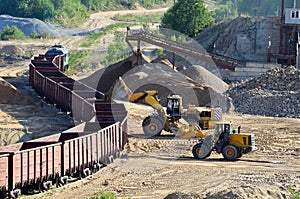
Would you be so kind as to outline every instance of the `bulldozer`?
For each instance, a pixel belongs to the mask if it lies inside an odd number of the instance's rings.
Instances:
[[[242,157],[242,155],[258,149],[255,142],[254,134],[246,134],[240,132],[240,125],[237,131],[233,129],[233,124],[230,122],[221,122],[222,118],[222,113],[221,108],[217,107],[213,108],[209,107],[197,107],[193,105],[190,105],[187,110],[183,110],[182,103],[182,97],[178,95],[173,95],[168,97],[166,111],[159,102],[157,90],[151,90],[133,93],[121,78],[119,79],[122,86],[126,92],[129,102],[138,103],[144,103],[153,107],[156,111],[155,113],[145,118],[142,124],[144,133],[148,136],[152,136],[159,135],[164,128],[165,131],[172,132],[178,139],[197,139],[198,143],[193,146],[192,153],[195,159],[204,159],[210,156],[213,150],[217,153],[222,153],[225,160],[232,161]],[[181,119],[185,119],[182,122]]]
[[[127,95],[128,101],[134,103],[141,103],[149,105],[155,109],[155,113],[145,118],[142,123],[144,133],[148,136],[153,136],[160,135],[163,130],[170,132],[178,136],[189,124],[193,124],[195,128],[200,129],[206,130],[214,127],[215,123],[221,121],[222,117],[222,111],[220,107],[196,107],[195,105],[191,105],[185,110],[183,109],[182,102],[182,97],[179,95],[172,95],[167,98],[167,105],[166,109],[161,105],[158,96],[158,90],[150,90],[133,93],[120,76],[119,78],[120,82]],[[179,126],[184,126],[184,128],[179,128]]]

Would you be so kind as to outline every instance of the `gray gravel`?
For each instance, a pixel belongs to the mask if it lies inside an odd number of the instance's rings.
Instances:
[[[7,15],[0,15],[0,30],[3,30],[5,26],[15,26],[24,32],[24,34],[28,36],[32,34],[42,35],[44,34],[55,37],[64,36],[84,36],[92,33],[101,31],[103,29],[101,28],[91,31],[87,31],[83,29],[77,28],[73,28],[64,26],[60,26],[41,21],[41,20],[34,18],[26,18],[14,17]]]
[[[247,81],[236,83],[230,86],[230,88],[226,93],[233,99],[233,103],[235,107],[235,111],[237,112],[249,114],[256,114],[268,116],[283,117],[287,117],[300,118],[300,72],[296,67],[292,66],[282,67],[273,69],[268,72],[267,73]]]

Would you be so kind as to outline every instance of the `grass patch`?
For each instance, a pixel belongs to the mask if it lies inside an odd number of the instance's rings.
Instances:
[[[154,14],[140,15],[129,14],[125,15],[116,15],[112,18],[115,20],[121,21],[132,22],[149,23],[160,23],[161,21],[161,15]]]
[[[289,192],[292,194],[292,198],[295,199],[300,199],[300,194],[296,193],[291,184],[290,184],[289,188]]]
[[[95,194],[88,199],[117,199],[117,197],[114,193],[102,191],[101,195],[97,194]],[[128,196],[127,199],[130,199]],[[124,198],[126,198],[125,196]]]
[[[69,61],[69,68],[67,72],[66,70],[66,75],[70,75],[74,74],[80,70],[81,70],[88,67],[85,65],[87,56],[90,54],[90,50],[83,50],[81,51],[72,51],[70,52]]]

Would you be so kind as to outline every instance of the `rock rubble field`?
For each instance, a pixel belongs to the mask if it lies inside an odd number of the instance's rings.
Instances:
[[[227,93],[233,100],[236,112],[259,115],[279,117],[285,117],[300,118],[300,92],[299,94],[300,86],[300,71],[294,66],[287,66],[273,69],[262,75],[247,81],[237,82],[239,83],[233,83],[228,90]]]

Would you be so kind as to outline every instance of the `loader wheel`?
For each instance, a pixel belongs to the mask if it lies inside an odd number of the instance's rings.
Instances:
[[[237,148],[233,145],[227,145],[223,148],[222,152],[222,156],[223,154],[224,159],[231,161],[236,160],[234,159],[238,158],[238,154],[239,156]]]
[[[158,135],[160,135],[161,132],[164,126],[164,125],[159,116],[153,115],[154,116],[149,116],[144,119],[142,124],[144,133],[148,136],[150,137]]]
[[[203,143],[199,143],[195,145],[194,146],[192,150],[192,151],[194,158],[199,159],[204,159],[209,156],[210,156],[211,152],[211,151],[208,146],[207,144]]]

